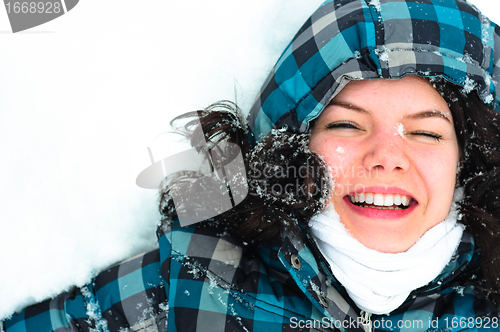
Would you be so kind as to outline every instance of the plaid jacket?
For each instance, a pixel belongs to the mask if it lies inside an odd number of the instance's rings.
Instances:
[[[413,292],[402,306],[389,315],[367,317],[358,310],[329,271],[326,264],[307,234],[286,234],[255,252],[249,252],[216,229],[205,225],[184,227],[174,224],[162,226],[159,231],[159,249],[113,266],[96,277],[89,285],[28,308],[5,323],[6,332],[90,331],[183,331],[215,332],[226,331],[365,331],[364,326],[371,326],[374,331],[499,331],[498,308],[492,305],[468,283],[463,281],[476,264],[477,257],[471,236],[465,232],[457,253],[441,275],[428,285]]]

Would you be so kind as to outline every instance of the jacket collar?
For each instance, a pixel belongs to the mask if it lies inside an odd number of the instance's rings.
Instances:
[[[281,244],[261,250],[261,255],[266,250],[275,250],[282,266],[273,265],[276,270],[287,271],[301,290],[321,313],[334,320],[344,321],[351,319],[356,320],[359,315],[359,310],[348,296],[345,290],[332,274],[326,261],[307,231],[300,234],[288,232],[282,235]],[[474,251],[474,241],[470,232],[465,230],[456,252],[446,267],[431,283],[412,292],[408,299],[413,299],[419,296],[429,296],[446,287],[471,265],[471,261],[476,261],[480,253]],[[269,256],[268,251],[263,256]]]
[[[318,256],[319,252],[305,232],[291,232],[285,231],[279,240],[277,240],[269,246],[262,246],[259,251],[261,259],[265,261],[265,257],[276,255],[280,264],[274,263],[273,267],[275,271],[286,272],[289,274],[297,286],[310,301],[318,311],[322,313],[333,325],[335,322],[348,331],[364,331],[358,323],[359,319],[358,310],[350,302],[343,289],[330,272],[322,256]]]
[[[301,232],[294,232],[286,231],[271,243],[259,247],[258,252],[259,262],[263,264],[268,274],[279,280],[282,284],[291,283],[303,293],[317,310],[333,324],[343,324],[344,330],[349,331],[362,331],[362,327],[358,324],[360,312],[346,294],[344,289],[333,276],[325,260],[307,233],[307,229]],[[245,256],[245,250],[228,236],[215,229],[202,225],[181,227],[176,223],[160,227],[158,231],[160,251],[160,258],[162,265],[169,259],[181,261],[184,265],[191,266],[192,273],[206,269],[217,279],[220,286],[229,289],[233,287],[231,281],[237,279],[238,270],[243,269],[245,276],[252,271],[248,270],[263,271],[256,265],[251,263]],[[434,281],[409,295],[413,298],[420,296],[431,296],[450,283],[468,267],[472,259],[479,257],[474,252],[473,238],[469,232],[465,231],[456,254],[445,269]],[[169,280],[169,276],[163,273],[164,279]]]

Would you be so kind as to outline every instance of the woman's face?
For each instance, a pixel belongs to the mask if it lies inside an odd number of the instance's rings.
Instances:
[[[367,247],[383,252],[403,252],[412,246],[426,231],[445,219],[449,211],[455,186],[456,172],[459,159],[458,146],[451,113],[445,101],[429,82],[417,77],[408,77],[396,80],[352,81],[341,91],[321,114],[312,130],[309,148],[323,157],[330,168],[334,182],[330,200],[350,234]]]

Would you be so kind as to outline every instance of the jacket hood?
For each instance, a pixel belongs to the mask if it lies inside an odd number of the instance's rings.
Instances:
[[[304,132],[308,130],[310,121],[316,118],[335,95],[351,80],[368,80],[380,78],[396,79],[411,75],[426,77],[441,77],[462,87],[465,93],[475,91],[484,103],[500,111],[500,99],[496,93],[500,72],[500,52],[494,49],[500,49],[500,28],[483,15],[471,4],[463,0],[353,0],[339,1],[327,0],[320,7],[305,23],[285,50],[266,80],[248,116],[248,123],[255,140],[259,141],[273,129],[287,127],[293,130]]]

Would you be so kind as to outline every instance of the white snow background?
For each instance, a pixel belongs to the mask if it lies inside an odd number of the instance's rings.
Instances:
[[[24,32],[12,34],[5,10],[0,9],[0,314],[0,321],[25,305],[51,297],[76,285],[82,285],[100,270],[115,262],[154,248],[156,244],[155,230],[159,217],[156,191],[138,188],[135,183],[136,176],[151,163],[147,148],[152,147],[155,161],[165,157],[165,150],[156,137],[169,129],[168,123],[173,116],[204,107],[220,99],[236,100],[246,112],[264,79],[284,48],[305,20],[324,0],[210,0],[172,1],[82,0],[77,6],[62,17]],[[500,22],[500,6],[488,0],[475,0],[476,4],[496,22]]]

